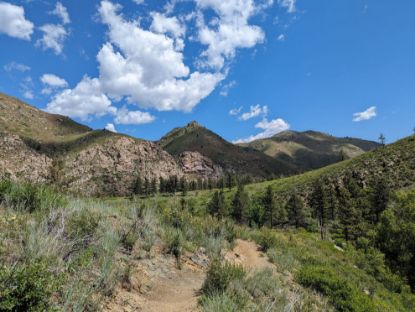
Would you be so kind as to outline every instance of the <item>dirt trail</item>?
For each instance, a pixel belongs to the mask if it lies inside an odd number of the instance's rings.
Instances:
[[[173,258],[172,258],[160,254],[152,259],[134,261],[135,270],[132,275],[131,282],[131,289],[126,289],[121,287],[117,289],[113,300],[105,305],[104,311],[127,312],[137,311],[148,312],[192,312],[199,311],[197,304],[199,293],[206,276],[205,270],[191,261],[189,256],[185,257],[182,266],[182,270],[177,269]],[[260,251],[255,243],[237,239],[234,250],[226,253],[225,259],[231,262],[243,265],[248,271],[274,267]]]
[[[225,256],[225,259],[236,264],[240,264],[248,271],[265,269],[266,268],[273,269],[276,267],[271,263],[269,262],[266,255],[259,251],[259,246],[255,243],[251,241],[247,241],[238,239],[233,250],[228,252]]]

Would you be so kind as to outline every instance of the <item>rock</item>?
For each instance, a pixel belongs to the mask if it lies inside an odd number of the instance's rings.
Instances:
[[[52,159],[27,146],[23,140],[19,136],[11,134],[0,132],[0,178],[9,178],[13,180],[22,180],[34,183],[46,183],[50,178],[50,168],[52,164]]]
[[[179,163],[181,166],[184,173],[188,175],[193,176],[205,178],[209,177],[212,178],[217,178],[223,175],[223,171],[220,167],[215,165],[212,160],[205,156],[204,156],[198,152],[193,152],[187,151],[179,154]]]
[[[202,247],[200,247],[190,258],[192,262],[200,266],[205,268],[209,266],[209,262],[210,262],[208,257],[206,254],[206,250]]]

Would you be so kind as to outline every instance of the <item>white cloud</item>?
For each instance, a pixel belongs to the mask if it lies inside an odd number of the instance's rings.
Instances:
[[[40,79],[42,83],[49,86],[58,88],[62,88],[67,87],[68,84],[67,81],[53,74],[43,74]]]
[[[34,26],[33,23],[26,19],[24,9],[23,7],[14,5],[6,2],[0,2],[0,33],[3,33],[9,36],[25,40],[30,40],[31,34],[32,36]]]
[[[108,114],[115,114],[117,109],[111,106],[111,102],[105,94],[103,94],[99,80],[95,78],[92,79],[86,76],[85,76],[74,89],[66,89],[54,96],[51,102],[47,106],[46,111],[67,116],[80,118],[82,120],[86,120],[92,116],[102,116]]]
[[[286,38],[284,34],[280,34],[277,38],[277,40],[281,42],[284,41],[285,41]]]
[[[24,64],[19,63],[15,62],[11,62],[3,66],[5,71],[10,72],[15,70],[20,72],[24,72],[32,70],[31,69],[30,67]]]
[[[55,8],[51,13],[57,16],[61,19],[63,24],[67,24],[70,23],[70,18],[66,7],[62,5],[62,3],[58,1]]]
[[[23,96],[24,98],[29,99],[34,99],[34,96],[33,91],[29,90],[25,90],[27,91],[24,91]]]
[[[278,0],[279,3],[282,7],[286,8],[289,13],[294,13],[296,10],[296,0]]]
[[[290,126],[290,125],[282,119],[278,118],[273,120],[269,121],[266,119],[264,119],[260,122],[255,125],[255,127],[264,130],[256,135],[252,135],[247,138],[243,139],[239,139],[233,142],[234,143],[236,144],[241,143],[247,143],[251,142],[255,140],[263,139],[271,137],[283,131],[289,130]]]
[[[109,123],[105,126],[105,130],[115,133],[117,133],[117,131],[114,125],[115,124]]]
[[[138,5],[140,5],[144,3],[144,0],[131,0]]]
[[[201,12],[199,12],[197,21],[198,27],[198,39],[202,45],[207,45],[207,48],[202,55],[206,60],[199,62],[204,66],[218,70],[222,69],[225,65],[225,61],[235,57],[236,50],[240,48],[250,48],[264,41],[265,35],[261,28],[257,26],[249,24],[249,19],[259,11],[253,0],[195,0],[200,11],[208,9],[211,9],[218,15],[206,23],[205,18]]]
[[[234,108],[229,111],[229,115],[235,116],[239,114],[243,108],[242,106],[238,108]]]
[[[377,116],[376,106],[373,106],[362,112],[355,113],[353,116],[353,121],[356,122],[364,121],[369,120]]]
[[[216,86],[224,77],[222,73],[201,73],[197,71],[190,74],[190,69],[184,64],[182,52],[177,50],[172,38],[146,30],[140,27],[137,22],[130,22],[123,19],[118,13],[120,6],[115,5],[108,1],[102,1],[99,10],[103,23],[108,25],[110,42],[105,44],[97,56],[100,67],[100,79],[104,91],[112,97],[118,99],[126,96],[131,103],[135,103],[144,108],[154,108],[161,111],[176,110],[188,112],[214,90]],[[114,46],[119,50],[115,51]]]
[[[151,25],[150,30],[156,33],[165,34],[169,34],[176,38],[184,36],[186,31],[186,27],[179,21],[177,17],[173,16],[174,17],[168,17],[163,14],[155,12],[151,12],[151,16],[153,20]]]
[[[220,95],[225,97],[228,96],[230,89],[231,89],[237,85],[235,84],[237,84],[235,80],[233,80],[228,83],[224,85],[223,86],[220,92]]]
[[[151,114],[147,112],[135,111],[128,111],[125,107],[117,111],[116,115],[115,120],[114,120],[116,124],[131,125],[137,125],[150,123],[154,121],[155,117],[151,115]]]
[[[250,111],[242,114],[239,118],[241,120],[246,121],[252,118],[257,117],[261,115],[266,116],[268,113],[268,108],[267,106],[263,106],[261,107],[258,103],[257,105],[251,106],[250,107]]]
[[[40,30],[44,33],[42,38],[37,41],[35,45],[40,46],[45,50],[50,49],[54,51],[55,54],[61,54],[63,50],[64,42],[68,34],[66,30],[62,25],[47,24],[40,27]]]

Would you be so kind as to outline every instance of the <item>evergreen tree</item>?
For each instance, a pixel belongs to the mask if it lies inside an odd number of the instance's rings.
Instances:
[[[354,200],[351,194],[347,188],[343,187],[339,187],[338,191],[339,207],[339,221],[343,235],[346,240],[347,241],[351,240],[355,238],[355,232],[356,226],[358,222],[358,213],[356,205],[356,200]]]
[[[142,180],[140,175],[138,175],[134,183],[133,189],[133,193],[136,195],[141,195],[142,193],[142,188],[143,188],[142,184]]]
[[[208,205],[208,211],[211,215],[216,216],[221,218],[222,217],[226,216],[226,206],[224,192],[222,191],[216,191],[213,195],[212,199]]]
[[[383,146],[385,145],[386,139],[384,135],[383,134],[382,132],[379,137],[379,143]]]
[[[263,202],[266,218],[269,219],[269,223],[271,228],[273,227],[274,222],[274,218],[275,202],[274,193],[271,186],[268,186],[265,194],[263,198]]]
[[[277,203],[275,207],[274,218],[275,222],[277,226],[282,227],[284,227],[288,222],[288,213],[286,208],[285,205],[278,204]]]
[[[152,194],[156,194],[157,192],[157,182],[156,178],[152,178],[151,183],[151,192]]]
[[[144,195],[148,196],[150,193],[151,192],[150,187],[150,183],[148,178],[146,177],[144,181],[143,192]]]
[[[387,208],[390,198],[391,192],[388,181],[383,177],[377,179],[374,183],[372,190],[371,203],[371,221],[375,224],[379,223],[381,213]]]
[[[232,217],[239,223],[247,222],[246,217],[249,206],[249,196],[242,185],[239,185],[232,202],[232,209],[231,211]]]
[[[186,179],[183,177],[180,182],[181,186],[180,189],[181,187],[182,195],[183,197],[187,196],[187,191],[188,193],[189,186]]]
[[[328,198],[325,186],[328,182],[327,181],[323,181],[319,179],[314,183],[313,190],[311,194],[310,203],[311,208],[314,214],[314,216],[317,220],[319,225],[321,239],[325,239],[326,233],[326,228],[328,221]]]
[[[290,198],[287,203],[287,208],[289,219],[290,224],[298,228],[302,227],[305,228],[309,225],[308,215],[305,206],[304,202],[302,198],[296,194],[293,194]]]
[[[164,178],[162,177],[160,177],[159,180],[159,192],[161,193],[165,193],[166,191],[166,183]]]

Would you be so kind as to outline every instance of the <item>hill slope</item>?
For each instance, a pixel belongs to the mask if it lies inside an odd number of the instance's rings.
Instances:
[[[190,122],[186,127],[180,128],[176,128],[160,139],[159,144],[168,152],[174,156],[178,157],[185,152],[197,152],[210,159],[218,166],[227,171],[242,175],[265,178],[273,176],[287,175],[295,172],[295,170],[291,165],[280,160],[277,160],[254,149],[247,147],[242,147],[231,144],[218,135],[194,122]]]
[[[66,117],[46,113],[7,95],[0,94],[0,177],[9,177],[14,180],[27,181],[38,183],[49,183],[63,190],[88,195],[130,195],[138,176],[149,179],[167,178],[172,175],[183,176],[183,171],[174,158],[154,143],[129,137],[125,135],[112,133],[104,130],[93,130]]]
[[[355,138],[338,138],[320,132],[312,131],[301,132],[291,131],[286,131],[278,134],[271,138],[258,140],[245,144],[241,144],[241,146],[250,147],[262,152],[272,157],[292,164],[300,171],[306,171],[323,167],[340,161],[346,159],[355,157],[378,147],[378,143]]]

